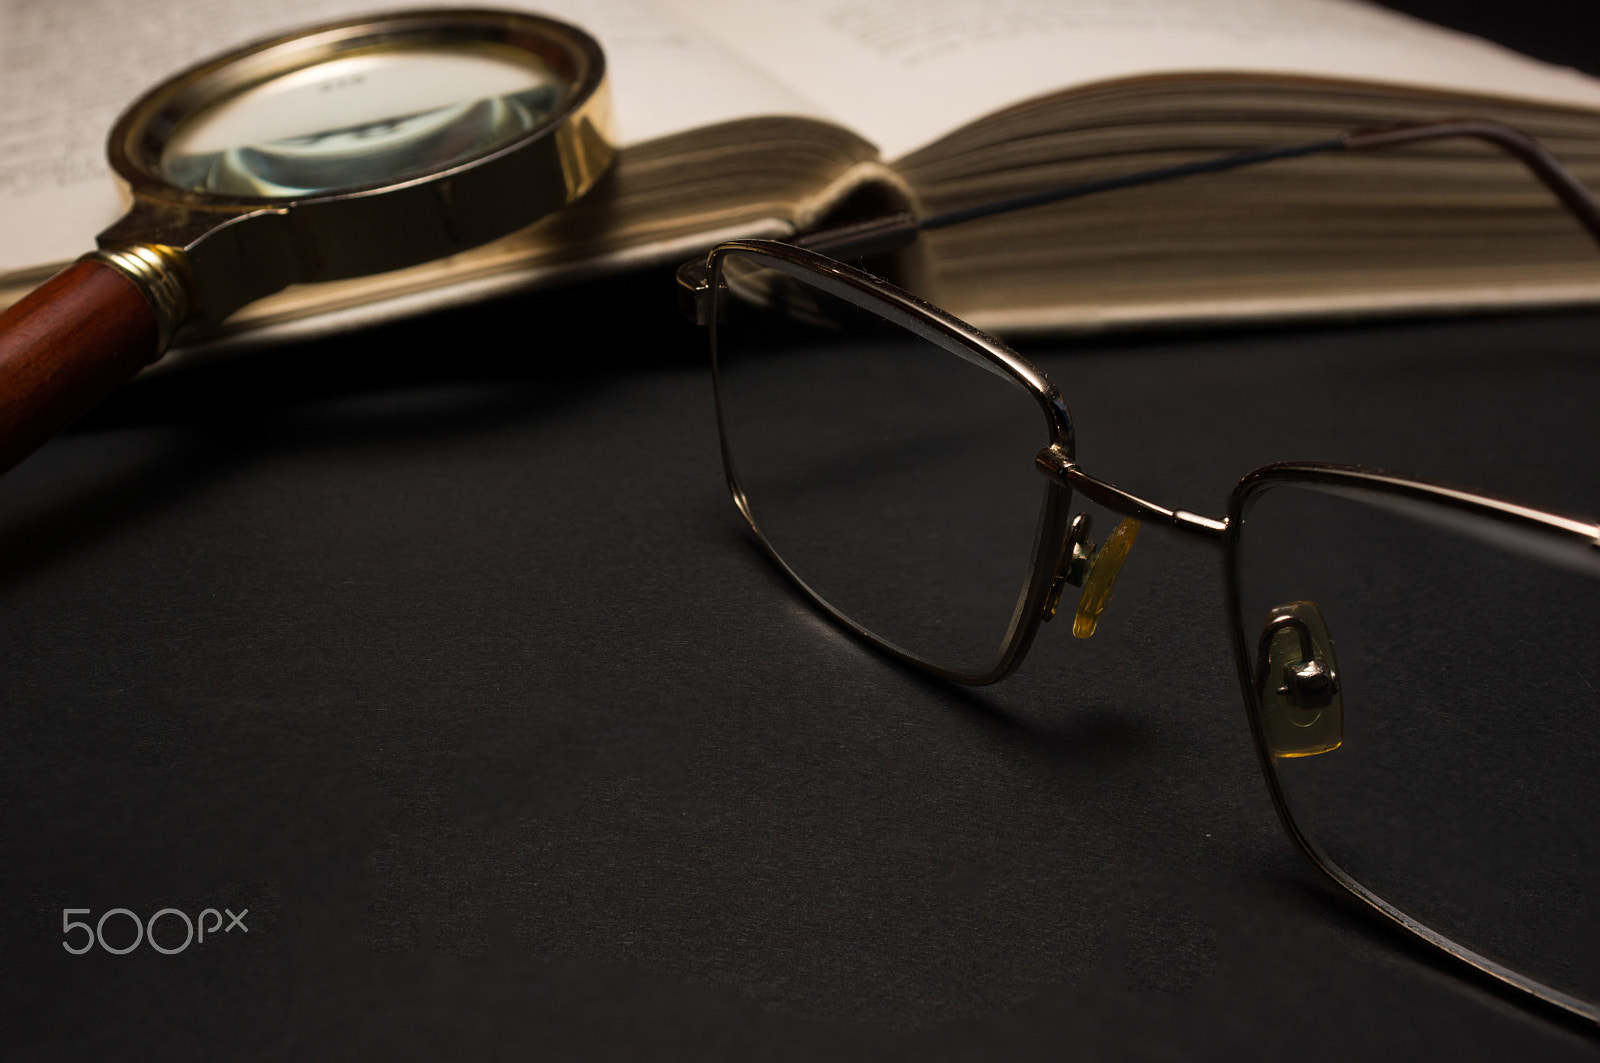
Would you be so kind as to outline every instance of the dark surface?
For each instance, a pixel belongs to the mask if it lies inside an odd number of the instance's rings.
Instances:
[[[1490,38],[1506,46],[1543,60],[1592,72],[1600,69],[1600,11],[1585,0],[1519,0],[1515,4],[1502,0],[1382,0],[1380,5],[1466,33]]]
[[[246,357],[140,382],[85,429],[55,442],[7,477],[0,510],[6,812],[5,1028],[24,1058],[569,1055],[1027,1057],[1448,1052],[1463,1058],[1588,1055],[1594,1044],[1464,978],[1333,896],[1282,837],[1255,765],[1229,659],[1218,556],[1203,542],[1146,531],[1101,634],[1086,644],[1051,626],[1018,676],[980,692],[950,687],[890,665],[818,621],[749,543],[721,483],[708,382],[694,334],[657,307],[625,320],[637,291],[625,283],[408,325],[354,340]],[[1041,357],[1078,414],[1082,458],[1100,475],[1192,510],[1215,513],[1237,475],[1274,457],[1370,461],[1594,513],[1599,314],[1120,342]],[[60,909],[249,907],[248,926],[177,956],[63,952]],[[533,340],[540,322],[579,311],[609,322],[594,340],[599,352],[650,352],[650,364],[574,368]],[[523,350],[468,340],[514,324],[531,337]]]
[[[957,689],[891,665],[820,622],[752,546],[723,488],[701,337],[672,317],[665,276],[549,295],[147,378],[6,477],[0,490],[0,703],[4,703],[0,1046],[15,1059],[360,1058],[1590,1058],[1597,1042],[1476,982],[1338,898],[1295,853],[1275,820],[1252,752],[1230,659],[1219,557],[1207,544],[1150,529],[1140,538],[1101,634],[1085,644],[1050,626],[1017,676],[992,689]],[[1095,474],[1166,503],[1216,515],[1240,474],[1274,458],[1369,462],[1591,515],[1600,512],[1598,313],[1127,340],[1034,351],[1078,415],[1080,457]],[[248,933],[219,934],[177,956],[63,952],[60,913],[65,909],[249,908]]]

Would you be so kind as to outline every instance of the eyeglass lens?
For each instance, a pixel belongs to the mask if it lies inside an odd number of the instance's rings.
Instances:
[[[1034,470],[1034,454],[1049,441],[1048,423],[1032,392],[955,341],[911,329],[870,309],[872,300],[781,262],[734,251],[722,256],[714,331],[717,392],[726,454],[747,514],[772,549],[800,581],[857,627],[942,669],[978,675],[997,663],[1030,577],[1047,482]]]
[[[1249,498],[1235,565],[1255,713],[1295,827],[1324,861],[1391,907],[1473,952],[1582,1001],[1600,1001],[1600,914],[1592,900],[1600,843],[1591,815],[1600,804],[1600,609],[1600,550],[1550,531],[1416,496],[1359,484],[1269,481]],[[995,662],[1027,590],[1046,495],[1032,458],[1049,433],[1033,393],[925,322],[898,319],[893,305],[803,267],[742,251],[722,257],[714,340],[719,408],[729,469],[747,516],[793,575],[854,625],[940,669],[975,676]]]
[[[1238,560],[1240,612],[1252,658],[1260,723],[1273,749],[1275,773],[1296,825],[1326,859],[1387,903],[1467,948],[1584,1001],[1600,1001],[1600,917],[1594,899],[1600,842],[1592,817],[1600,804],[1600,693],[1600,552],[1587,545],[1385,492],[1300,485],[1268,487],[1252,497],[1243,522]],[[1306,640],[1285,612],[1297,612],[1323,628]],[[1315,674],[1318,665],[1337,670],[1334,695]]]

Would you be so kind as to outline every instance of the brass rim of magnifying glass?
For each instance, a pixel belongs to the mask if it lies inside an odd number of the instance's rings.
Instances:
[[[127,215],[100,235],[95,257],[131,276],[162,320],[163,339],[187,320],[202,317],[213,324],[244,304],[293,284],[364,276],[438,259],[496,239],[575,202],[599,180],[615,157],[604,56],[597,42],[574,26],[539,16],[495,10],[424,10],[336,21],[257,42],[184,71],[139,98],[117,121],[107,142],[110,165],[129,187],[134,201]],[[220,195],[178,188],[161,175],[162,150],[181,123],[222,100],[285,74],[354,54],[439,48],[477,50],[503,57],[533,55],[570,86],[560,105],[541,126],[476,158],[387,182],[287,198]]]

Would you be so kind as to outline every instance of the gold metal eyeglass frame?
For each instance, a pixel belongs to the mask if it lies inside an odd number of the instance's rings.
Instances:
[[[1589,1027],[1600,1027],[1600,1004],[1578,999],[1481,955],[1413,918],[1372,892],[1338,866],[1297,824],[1284,791],[1263,705],[1240,601],[1239,548],[1244,512],[1263,489],[1288,484],[1348,488],[1445,509],[1545,542],[1556,550],[1590,552],[1600,564],[1600,524],[1370,468],[1314,462],[1277,462],[1256,469],[1237,482],[1221,519],[1169,508],[1098,479],[1076,463],[1073,421],[1059,388],[1008,345],[881,278],[838,259],[890,252],[910,245],[920,232],[996,213],[1103,191],[1324,151],[1369,149],[1457,135],[1485,140],[1520,160],[1600,244],[1600,203],[1552,156],[1526,135],[1494,123],[1470,120],[1357,132],[1312,144],[1231,155],[919,218],[901,213],[804,236],[791,243],[757,240],[725,242],[677,271],[684,314],[709,328],[716,380],[718,302],[730,294],[721,270],[731,255],[789,274],[845,297],[888,321],[954,345],[1021,386],[1037,403],[1050,435],[1034,461],[1048,483],[1029,576],[993,665],[976,672],[955,671],[877,636],[837,609],[795,572],[764,535],[747,501],[731,456],[719,384],[718,409],[725,473],[735,503],[769,558],[842,628],[880,651],[947,680],[989,685],[1018,667],[1042,625],[1053,616],[1063,587],[1095,555],[1071,509],[1073,491],[1123,517],[1157,523],[1211,541],[1223,550],[1235,660],[1257,756],[1281,824],[1301,854],[1335,886],[1404,931],[1495,981]]]

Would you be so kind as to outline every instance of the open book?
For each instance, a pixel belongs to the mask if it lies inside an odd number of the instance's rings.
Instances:
[[[1535,135],[1592,187],[1600,187],[1600,81],[1352,0],[546,0],[526,5],[586,27],[607,49],[621,150],[613,173],[578,207],[466,254],[376,277],[291,288],[238,311],[222,334],[271,338],[358,325],[564,278],[683,258],[729,236],[779,236],[893,207],[922,213],[1232,152],[1310,141],[1356,128],[1455,117],[1489,117]],[[979,324],[998,330],[1573,303],[1600,299],[1600,254],[1523,169],[1476,141],[1447,141],[1399,151],[1315,156],[1109,193],[973,222],[924,236],[906,269],[924,293]],[[199,59],[262,35],[371,8],[370,0],[128,0],[84,19],[72,4],[7,6],[0,88],[10,108],[0,119],[0,306],[13,301],[61,264],[93,246],[93,235],[120,215],[119,193],[103,160],[104,136],[118,111],[150,84]]]

